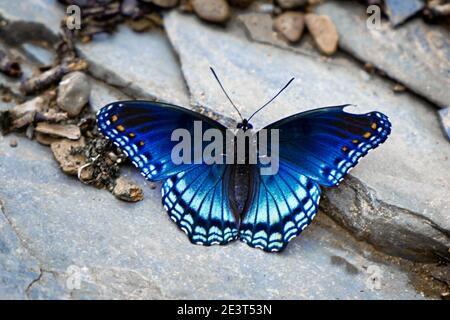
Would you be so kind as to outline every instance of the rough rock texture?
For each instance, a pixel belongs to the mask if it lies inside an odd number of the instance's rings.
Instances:
[[[396,26],[400,24],[415,14],[423,9],[425,5],[423,0],[385,0],[384,3],[386,10],[386,12],[389,17],[389,19],[394,26]]]
[[[178,66],[177,59],[163,33],[157,30],[150,32],[138,34],[123,26],[114,35],[96,40],[86,44],[79,44],[79,50],[90,63],[90,73],[96,78],[101,79],[118,88],[130,96],[143,99],[158,99],[168,102],[187,106],[189,102],[188,94]],[[135,52],[139,54],[129,54]]]
[[[55,35],[59,32],[60,21],[61,21],[65,14],[64,7],[59,4],[57,0],[38,0],[18,1],[0,0],[0,14],[5,18],[15,23],[17,22],[26,21],[34,24],[34,29],[30,23],[29,32],[41,32],[42,30],[41,26],[44,25],[46,29]]]
[[[339,21],[336,25],[340,38],[339,47],[345,50],[364,62],[370,62],[391,77],[402,83],[408,88],[441,107],[448,106],[450,99],[450,79],[448,75],[450,71],[450,46],[448,42],[450,32],[443,27],[426,25],[420,18],[408,22],[400,28],[394,30],[387,24],[382,23],[380,30],[366,28],[367,17],[363,6],[347,1],[338,2],[327,2],[317,7],[317,12],[331,17],[335,21]]]
[[[347,111],[360,112],[378,110],[387,114],[393,123],[393,132],[387,142],[369,155],[352,172],[352,177],[340,187],[325,191],[325,200],[329,198],[334,210],[326,211],[362,238],[390,253],[418,260],[434,260],[438,255],[450,257],[450,218],[448,212],[450,205],[450,150],[437,122],[437,116],[433,107],[416,99],[410,94],[394,95],[390,84],[378,77],[370,77],[355,64],[342,59],[336,59],[329,63],[287,51],[255,43],[251,44],[239,30],[224,31],[205,27],[192,18],[172,12],[166,19],[166,27],[169,37],[180,57],[184,74],[194,101],[197,105],[210,106],[227,115],[238,118],[209,73],[209,65],[214,66],[222,81],[244,116],[248,115],[270,98],[293,75],[297,81],[266,110],[254,118],[254,125],[260,127],[273,121],[300,111],[322,106],[352,103],[360,106]],[[324,207],[329,208],[327,201],[323,201]]]
[[[168,217],[162,208],[159,188],[154,190],[145,187],[145,182],[134,169],[127,174],[141,185],[145,194],[144,200],[134,204],[121,202],[105,191],[83,185],[73,178],[62,174],[47,148],[26,139],[18,138],[20,148],[10,148],[5,140],[0,140],[0,175],[5,178],[0,188],[0,197],[5,205],[0,213],[1,239],[7,245],[0,245],[0,296],[26,298],[26,290],[30,298],[75,299],[87,299],[132,298],[136,299],[171,298],[209,299],[214,298],[281,299],[285,298],[350,299],[420,299],[424,297],[413,289],[406,274],[395,266],[374,261],[371,247],[356,242],[324,215],[320,214],[315,223],[290,245],[283,254],[268,254],[239,242],[224,246],[205,247],[192,245]],[[371,278],[378,275],[380,290],[371,286]],[[20,236],[20,243],[11,228]]]

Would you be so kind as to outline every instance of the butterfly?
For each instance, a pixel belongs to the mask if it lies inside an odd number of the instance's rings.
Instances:
[[[213,128],[223,133],[228,129],[219,122],[199,113],[168,103],[135,100],[113,102],[102,108],[97,115],[99,131],[123,151],[146,179],[152,181],[162,181],[162,203],[170,218],[185,232],[192,243],[209,246],[216,244],[223,245],[238,238],[250,246],[270,252],[278,252],[285,249],[290,240],[300,234],[311,222],[317,213],[321,191],[320,186],[336,186],[363,156],[386,140],[391,130],[391,124],[387,116],[377,111],[361,114],[354,114],[344,111],[345,105],[324,107],[296,114],[270,124],[262,129],[279,131],[278,150],[279,163],[277,174],[261,175],[262,162],[238,164],[226,162],[207,164],[206,161],[176,164],[172,160],[172,151],[177,143],[171,139],[173,131],[181,128],[194,135],[195,122],[201,122],[202,133]],[[243,117],[229,97],[212,68],[212,72],[226,96],[242,118],[237,127],[243,131],[252,130],[251,118],[271,102],[292,82],[293,78],[269,101],[247,119]]]

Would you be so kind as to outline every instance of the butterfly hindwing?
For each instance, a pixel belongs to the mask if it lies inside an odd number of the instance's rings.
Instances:
[[[282,251],[287,245],[290,240],[299,234],[309,225],[316,214],[320,197],[320,189],[317,183],[307,177],[300,172],[286,166],[281,165],[276,175],[260,175],[260,166],[254,167],[253,195],[251,204],[241,223],[239,235],[240,239],[249,245],[255,247],[268,251]]]
[[[191,242],[198,244],[208,245],[215,244],[225,244],[237,237],[237,221],[231,210],[228,196],[230,176],[230,166],[222,165],[202,165],[187,171],[179,173],[166,180],[162,187],[162,198],[165,209],[169,212],[170,217],[188,236]]]

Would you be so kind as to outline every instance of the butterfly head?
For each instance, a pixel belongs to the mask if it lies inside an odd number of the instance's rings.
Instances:
[[[249,122],[248,120],[244,118],[242,122],[238,123],[237,126],[238,129],[242,129],[244,132],[250,129],[253,129],[253,127]]]

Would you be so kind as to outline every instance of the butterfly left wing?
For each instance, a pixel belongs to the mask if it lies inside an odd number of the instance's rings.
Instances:
[[[177,129],[183,129],[188,131],[191,137],[195,136],[194,121],[201,121],[201,138],[207,129],[217,129],[223,132],[227,129],[219,123],[202,115],[177,106],[155,102],[139,101],[118,101],[110,104],[101,109],[97,116],[99,129],[103,134],[114,142],[132,161],[146,179],[153,181],[163,180],[162,193],[162,202],[171,219],[186,233],[191,242],[204,245],[219,244],[225,244],[237,237],[237,221],[230,208],[228,193],[230,177],[229,167],[225,164],[218,164],[192,163],[174,164],[171,158],[171,151],[178,141],[171,141],[172,132]]]
[[[260,169],[264,167],[260,162],[254,167],[252,204],[244,216],[239,233],[240,239],[253,247],[257,247],[267,251],[282,251],[292,238],[298,235],[310,224],[318,209],[320,194],[319,184],[329,186],[337,185],[348,172],[369,151],[385,141],[390,132],[391,125],[386,116],[378,112],[372,112],[365,114],[351,114],[343,111],[345,106],[336,106],[317,109],[295,115],[269,125],[265,129],[279,129],[279,151],[276,155],[268,143],[268,156],[279,156],[279,171],[272,175],[261,175]]]

